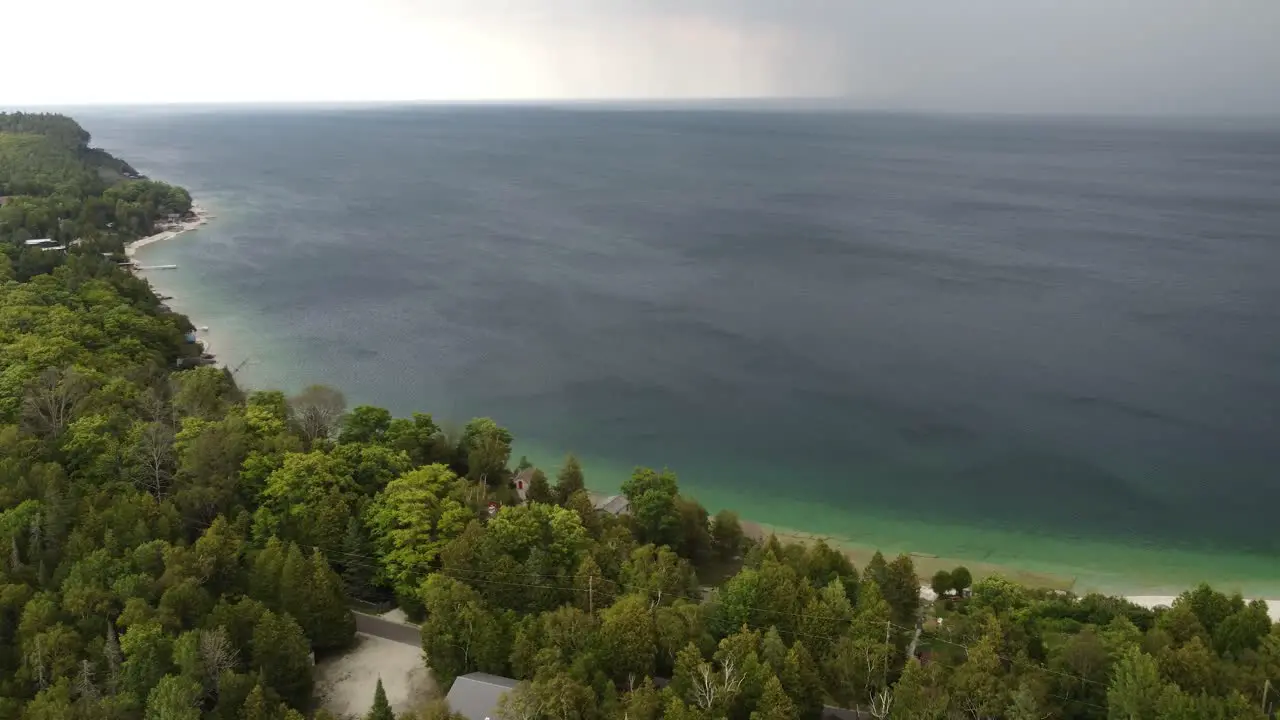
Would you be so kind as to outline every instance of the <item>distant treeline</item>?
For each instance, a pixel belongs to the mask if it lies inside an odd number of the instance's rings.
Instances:
[[[191,210],[191,196],[182,188],[138,178],[136,172],[127,164],[98,149],[88,148],[89,134],[70,118],[50,114],[0,113],[0,246],[22,272],[41,272],[52,261],[37,249],[26,249],[24,243],[28,239],[48,238],[63,244],[79,241],[100,252],[118,252],[127,241],[152,233],[157,222],[170,214],[185,214]]]

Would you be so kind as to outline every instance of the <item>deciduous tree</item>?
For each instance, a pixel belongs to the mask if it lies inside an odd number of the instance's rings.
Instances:
[[[337,431],[340,426],[346,407],[345,398],[341,392],[324,385],[310,385],[298,395],[289,400],[290,417],[309,446],[318,440],[327,439]]]
[[[446,466],[437,464],[418,469],[390,483],[375,499],[366,512],[364,520],[382,560],[382,576],[404,596],[413,593],[446,543],[464,530],[472,515],[457,501],[446,497],[456,476]]]

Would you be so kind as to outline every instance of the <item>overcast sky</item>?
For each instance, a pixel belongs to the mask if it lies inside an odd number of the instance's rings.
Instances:
[[[16,0],[0,9],[8,68],[0,76],[0,106],[159,102],[615,99],[777,97],[838,97],[860,107],[988,112],[1148,113],[1280,113],[1280,0],[114,0]]]

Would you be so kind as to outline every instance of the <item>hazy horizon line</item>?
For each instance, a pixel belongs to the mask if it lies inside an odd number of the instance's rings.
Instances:
[[[1015,118],[1173,120],[1217,120],[1280,121],[1280,112],[1179,112],[1175,113],[1125,112],[970,110],[857,103],[844,98],[814,97],[762,97],[652,98],[460,99],[376,100],[202,101],[131,103],[43,103],[0,105],[0,112],[58,112],[91,110],[162,112],[209,111],[244,109],[273,110],[312,109],[355,110],[411,108],[464,108],[579,109],[583,108],[618,111],[663,109],[668,110],[761,112],[828,112],[838,114],[866,114],[984,118]]]

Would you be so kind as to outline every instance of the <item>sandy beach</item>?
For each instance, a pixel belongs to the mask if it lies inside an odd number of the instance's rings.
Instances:
[[[185,219],[174,226],[170,226],[158,233],[138,239],[126,245],[125,251],[126,257],[133,258],[137,250],[148,245],[171,239],[191,230],[201,227],[214,217],[198,204],[193,204],[189,218]]]
[[[1128,600],[1138,605],[1149,608],[1163,607],[1167,607],[1171,606],[1176,597],[1173,596],[1139,595],[1141,596],[1126,596]],[[1274,599],[1266,599],[1270,616],[1273,622],[1280,622],[1280,600]]]
[[[217,217],[198,203],[193,203],[190,215],[179,223],[169,225],[163,231],[141,238],[126,245],[125,255],[136,263],[135,256],[139,250],[150,245],[173,239],[184,233],[203,227]],[[212,351],[212,333],[206,328],[197,325],[197,336],[205,343],[207,350]],[[191,313],[183,306],[180,299],[169,298],[167,302],[177,310],[191,317]],[[215,364],[220,367],[224,367],[227,359],[223,357]],[[165,288],[166,292],[177,294],[177,288]],[[225,351],[225,344],[220,343],[219,350]],[[161,289],[153,283],[153,288],[159,293]]]

